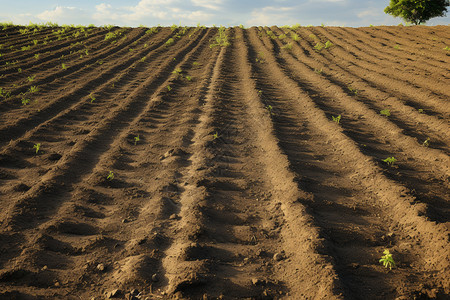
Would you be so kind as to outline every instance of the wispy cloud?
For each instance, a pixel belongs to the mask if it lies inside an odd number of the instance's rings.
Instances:
[[[75,7],[71,7],[57,6],[53,9],[44,11],[36,15],[37,19],[44,22],[53,22],[61,24],[81,24],[89,21],[90,19],[89,13],[83,9]]]

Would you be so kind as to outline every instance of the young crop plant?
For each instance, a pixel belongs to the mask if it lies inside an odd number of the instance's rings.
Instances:
[[[112,181],[114,178],[114,173],[111,171],[109,171],[109,173],[106,179],[110,181]]]
[[[30,99],[26,98],[21,98],[21,102],[23,106],[27,105],[30,101]]]
[[[430,142],[430,138],[428,136],[426,139],[422,144],[422,146],[427,147],[429,147],[430,143],[428,142]]]
[[[394,47],[394,49],[399,50],[400,48],[400,47],[397,43]]]
[[[21,51],[27,51],[31,49],[31,45],[27,45],[29,46],[23,46],[21,47]]]
[[[341,115],[337,115],[339,116],[334,117],[336,116],[332,116],[332,120],[338,124],[339,124],[341,119]]]
[[[283,46],[282,45],[282,49],[289,51],[291,51],[293,46],[292,43],[289,43],[287,44]]]
[[[387,157],[387,158],[382,161],[385,162],[390,166],[393,166],[394,164],[397,160],[393,157]]]
[[[230,45],[230,43],[228,39],[228,35],[226,33],[226,28],[223,26],[221,26],[218,31],[218,34],[215,36],[214,41],[214,42],[210,44],[210,48],[213,48],[217,46],[224,47],[226,47]]]
[[[383,109],[385,110],[381,110],[380,113],[380,114],[384,115],[388,117],[391,115],[390,112],[390,110],[388,109]]]
[[[282,35],[278,36],[278,39],[282,40],[286,38],[287,37],[286,34],[280,34]]]
[[[323,68],[319,69],[315,69],[314,72],[320,75],[321,73],[322,75],[323,69]]]
[[[216,131],[213,135],[213,140],[215,140],[219,138],[218,132]]]
[[[138,141],[139,143],[140,139],[139,135],[138,135],[134,137],[134,145],[138,144],[137,143]]]
[[[257,54],[256,62],[263,63],[264,63],[265,59],[265,56],[263,51],[259,51]]]
[[[176,68],[172,73],[173,75],[174,73],[177,77],[181,75],[182,71],[181,68]]]
[[[34,57],[36,60],[39,59],[40,53],[39,55],[38,53],[34,55]]]
[[[39,151],[41,146],[41,143],[36,143],[38,144],[34,144],[33,149],[36,149],[35,153],[38,154]]]
[[[449,46],[445,46],[447,47],[443,48],[444,50],[449,51],[450,51],[450,47]]]
[[[270,115],[274,115],[273,111],[273,107],[270,105],[268,105],[264,107],[268,110],[269,114]]]
[[[29,90],[30,93],[34,93],[39,91],[39,88],[36,86],[31,86]]]
[[[169,85],[168,84],[167,88],[169,92],[172,90],[171,86]]]
[[[185,78],[189,81],[193,80],[192,79],[192,77],[188,75],[186,75]]]
[[[22,72],[22,69],[20,68],[17,69],[19,74],[20,73]]]
[[[33,40],[33,44],[36,45],[38,44],[38,40]]]
[[[316,51],[321,51],[325,46],[326,45],[320,42],[317,42],[315,46],[314,45],[314,49],[318,50]]]
[[[33,76],[28,76],[27,78],[29,82],[35,81],[34,80],[36,76],[37,75],[31,75]]]
[[[96,100],[95,96],[91,93],[90,92],[89,96],[91,100],[90,103],[92,103]]]
[[[165,45],[167,46],[171,46],[175,42],[173,38],[169,38],[166,42]]]
[[[354,94],[357,95],[358,94],[358,90],[350,86],[348,86],[349,91]]]
[[[333,45],[328,39],[325,44],[325,47],[323,48],[327,49],[333,46]]]
[[[386,268],[390,267],[389,268],[391,271],[393,266],[394,268],[395,266],[395,262],[393,258],[391,253],[390,253],[388,249],[387,249],[382,253],[384,254],[379,261],[379,262],[384,264],[382,265]]]
[[[63,70],[66,70],[67,68],[65,64],[66,63],[62,63],[61,67],[62,67]]]
[[[418,109],[419,114],[420,113],[424,113],[424,110],[422,109]]]
[[[293,39],[295,41],[299,41],[300,37],[299,39],[299,35],[293,32],[291,34],[291,39]]]

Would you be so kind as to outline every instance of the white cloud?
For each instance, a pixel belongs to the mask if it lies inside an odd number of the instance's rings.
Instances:
[[[358,18],[375,17],[383,16],[383,12],[381,10],[381,12],[376,9],[372,8],[366,10],[364,10],[358,13],[357,14]]]
[[[294,15],[293,17],[295,11],[295,7],[280,7],[266,6],[268,7],[259,8],[252,11],[251,14],[252,18],[247,21],[245,25],[265,25],[269,26],[277,24],[294,24],[298,21]]]
[[[58,6],[51,10],[47,10],[43,12],[36,15],[39,20],[45,22],[55,22],[61,24],[80,24],[85,22],[89,19],[87,13],[85,10],[74,7],[68,7]]]
[[[191,0],[193,5],[206,8],[212,10],[220,10],[222,7],[223,1],[221,0]]]

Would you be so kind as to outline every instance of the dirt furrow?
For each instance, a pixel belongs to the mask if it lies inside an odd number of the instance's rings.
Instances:
[[[73,288],[85,290],[86,297],[93,294],[101,295],[103,290],[111,290],[111,285],[125,287],[138,288],[143,292],[144,287],[149,294],[148,282],[152,282],[152,272],[159,273],[158,258],[165,244],[164,230],[168,223],[176,221],[169,218],[171,209],[175,206],[167,197],[171,193],[172,182],[183,163],[175,158],[178,154],[172,153],[174,160],[169,157],[161,163],[161,150],[171,145],[157,145],[152,141],[173,139],[178,148],[188,140],[192,130],[183,126],[187,122],[194,122],[196,112],[195,105],[201,105],[194,96],[201,92],[202,87],[194,89],[199,79],[181,79],[175,74],[164,82],[149,98],[144,111],[127,124],[128,128],[120,133],[110,148],[101,155],[92,170],[81,178],[71,193],[70,201],[65,201],[51,219],[39,226],[44,236],[50,231],[53,238],[72,249],[82,249],[81,253],[76,252],[68,254],[86,257],[87,266],[78,262],[86,260],[77,258],[78,263],[73,266],[80,275],[78,282],[68,284]],[[207,42],[211,36],[211,30],[206,34],[201,34],[201,39],[195,38],[196,46],[191,53],[183,58],[176,56],[181,61],[174,69],[183,68],[185,73],[190,68],[198,69],[188,73],[193,76],[202,75],[207,77],[212,64],[202,67],[191,64],[200,58],[206,60],[210,52]],[[79,232],[77,239],[71,238],[67,231],[61,230],[66,224],[72,224],[73,230]],[[92,290],[88,281],[108,276],[103,272],[108,272],[109,277]],[[130,139],[130,132],[138,129],[141,139],[134,145]],[[70,266],[64,266],[57,276],[59,282],[64,281]],[[106,180],[105,170],[112,170],[116,176],[113,180]],[[156,113],[161,117],[159,126],[149,116]],[[74,221],[73,215],[82,215],[83,222]],[[98,264],[103,264],[106,269],[101,271],[95,269]],[[107,257],[101,249],[107,247],[110,254]],[[174,90],[169,93],[165,88],[170,84]],[[82,230],[83,226],[91,229],[88,234]],[[125,203],[114,199],[128,199]],[[152,284],[157,285],[157,281],[154,276]],[[20,261],[26,261],[28,257],[21,257]],[[53,266],[55,272],[62,267]],[[128,269],[131,263],[136,270]],[[49,254],[41,249],[38,253]],[[28,255],[37,256],[34,251]],[[190,93],[188,100],[183,99]],[[192,86],[184,88],[183,84]]]
[[[413,292],[420,294],[429,292],[428,288],[423,288],[415,282],[415,276],[427,277],[427,285],[436,286],[440,293],[447,293],[443,275],[448,269],[448,254],[446,248],[448,230],[443,226],[428,221],[419,215],[418,207],[409,205],[415,200],[405,192],[405,188],[391,181],[384,176],[380,168],[359,151],[358,146],[345,136],[337,124],[333,124],[315,104],[307,93],[301,89],[301,85],[287,76],[283,67],[279,66],[271,51],[265,51],[267,64],[261,64],[257,77],[265,88],[275,117],[279,115],[279,121],[275,121],[277,135],[280,140],[280,145],[287,155],[301,185],[314,195],[314,201],[303,201],[328,242],[328,246],[325,252],[334,258],[338,275],[349,296],[370,295],[374,298],[384,298]],[[384,248],[389,249],[401,257],[401,263],[387,283],[382,277],[373,275],[383,271],[377,260]],[[250,30],[250,38],[255,48],[261,51],[263,44],[258,38],[255,30]],[[410,277],[411,265],[421,271]],[[413,228],[416,235],[404,234]],[[346,192],[351,187],[357,196]],[[294,138],[292,132],[296,132],[302,138]],[[432,255],[439,256],[431,262]],[[363,226],[354,226],[359,223]]]
[[[72,54],[72,45],[78,44],[85,44],[86,47],[92,44],[98,43],[100,40],[104,46],[108,44],[104,40],[105,31],[97,31],[93,33],[84,35],[79,38],[64,40],[60,42],[56,40],[46,44],[39,44],[39,39],[37,45],[34,45],[33,39],[28,41],[32,47],[28,50],[26,52],[22,51],[23,55],[18,55],[15,53],[10,54],[13,56],[15,61],[19,61],[14,65],[14,69],[9,69],[4,71],[3,74],[8,75],[16,75],[18,67],[25,71],[31,69],[29,68],[37,69],[38,65],[40,69],[48,67],[42,64],[54,58],[64,56],[68,56]],[[5,56],[4,60],[8,62],[8,56]],[[47,53],[51,53],[50,55],[46,55]],[[39,59],[34,55],[38,55]],[[71,55],[74,57],[78,55]]]
[[[87,171],[90,167],[95,164],[100,154],[108,149],[109,145],[116,135],[127,123],[126,121],[131,119],[140,113],[144,107],[147,98],[142,96],[150,94],[171,74],[167,74],[173,67],[176,63],[176,59],[180,59],[191,52],[196,43],[204,34],[198,35],[198,37],[179,49],[174,56],[175,60],[171,60],[155,74],[149,77],[134,90],[123,102],[119,103],[116,109],[99,121],[93,129],[82,139],[72,144],[70,151],[60,158],[56,164],[42,176],[40,181],[15,201],[10,211],[11,212],[2,226],[4,228],[14,224],[20,227],[28,228],[34,225],[33,221],[37,221],[38,219],[31,217],[36,213],[42,216],[45,216],[53,211],[60,201],[55,201],[55,199],[49,199],[44,203],[39,201],[42,196],[48,193],[57,198],[57,191],[64,190],[64,186],[66,182],[70,182],[74,183],[78,181],[83,173]],[[14,157],[3,157],[4,165],[9,161],[14,159]],[[39,212],[34,211],[33,207],[39,207]],[[75,174],[71,169],[73,168],[78,170]],[[36,160],[35,156],[32,160]]]
[[[357,54],[361,54],[366,59],[374,62],[381,66],[385,66],[392,70],[402,75],[414,84],[421,84],[431,88],[442,94],[448,94],[448,92],[439,85],[435,87],[430,82],[437,84],[444,84],[448,79],[448,70],[442,69],[442,63],[439,62],[446,55],[443,49],[439,56],[434,58],[428,57],[419,60],[415,54],[405,55],[403,48],[397,45],[388,48],[383,42],[379,42],[376,38],[372,38],[372,35],[361,31],[356,31],[350,28],[340,28],[326,31],[335,33],[335,36],[339,37],[347,42],[352,44]],[[441,67],[430,66],[430,61],[436,61]],[[414,68],[411,66],[414,62]],[[410,76],[404,76],[406,73]],[[388,60],[388,64],[384,63]]]
[[[364,154],[372,157],[375,163],[382,166],[382,159],[395,156],[398,161],[398,169],[386,168],[385,172],[390,178],[398,181],[409,189],[414,191],[418,203],[426,203],[426,215],[433,221],[440,223],[447,223],[450,207],[445,199],[445,195],[449,185],[448,178],[450,161],[447,154],[418,145],[415,140],[404,136],[402,130],[393,125],[387,118],[368,109],[366,105],[354,100],[354,96],[350,96],[339,86],[333,86],[333,83],[319,76],[312,70],[290,56],[280,53],[278,64],[309,94],[317,106],[321,108],[330,119],[334,116],[342,115],[343,117],[339,124],[343,127],[344,133],[358,144]],[[428,182],[422,185],[421,182]]]
[[[346,55],[348,61],[352,61],[354,65],[360,66],[367,72],[374,72],[382,78],[386,78],[386,82],[399,83],[395,86],[402,86],[405,90],[409,89],[416,93],[420,92],[420,97],[426,97],[431,98],[441,105],[450,95],[445,83],[446,78],[442,77],[440,81],[428,79],[426,74],[417,73],[420,71],[419,67],[406,64],[400,64],[398,61],[391,58],[378,58],[379,55],[375,53],[370,47],[363,48],[353,43],[354,35],[350,33],[346,35],[345,30],[325,30],[322,28],[316,28],[311,31],[316,33],[318,36],[322,36],[326,39],[330,39],[338,48],[332,51],[340,55]],[[353,45],[352,51],[353,55],[349,55],[346,49],[348,43]],[[426,61],[428,65],[433,60],[429,59]],[[446,74],[447,72],[443,70],[439,74]],[[426,94],[421,91],[424,89],[428,92]],[[432,71],[431,66],[427,69]],[[408,74],[408,76],[403,75]]]
[[[48,83],[65,77],[70,74],[83,72],[87,67],[112,56],[123,55],[125,50],[133,43],[145,37],[143,30],[132,30],[126,38],[126,40],[108,47],[99,47],[100,51],[94,55],[87,56],[83,59],[79,59],[73,64],[66,60],[55,59],[50,62],[49,63],[44,70],[40,70],[40,73],[32,75],[38,76],[32,81],[28,81],[18,87],[14,87],[10,90],[11,94],[11,98],[9,101],[17,100],[13,96],[18,96],[22,93],[26,93],[31,86],[36,86],[41,87]]]
[[[414,55],[418,54],[424,57],[425,59],[431,56],[433,60],[445,63],[442,59],[447,60],[442,54],[445,53],[443,48],[449,44],[443,43],[438,45],[435,33],[439,28],[441,26],[427,26],[423,27],[424,31],[421,36],[414,33],[414,32],[421,27],[413,26],[409,26],[401,29],[403,33],[401,36],[393,32],[400,29],[394,26],[387,26],[375,31],[376,35],[380,39],[384,40],[388,44],[390,40],[394,41],[404,48],[408,52]],[[448,36],[446,37],[440,37],[441,41],[448,42],[449,40]],[[434,41],[427,45],[425,41]],[[445,68],[445,65],[441,66]],[[449,70],[448,66],[446,70]]]
[[[30,111],[31,115],[15,120],[9,120],[15,122],[11,124],[4,126],[0,130],[1,135],[4,139],[2,142],[20,137],[30,129],[59,115],[63,114],[77,106],[84,105],[88,98],[92,101],[96,101],[90,95],[102,96],[104,93],[106,99],[107,94],[105,94],[107,90],[116,90],[116,84],[120,91],[121,86],[133,78],[127,76],[130,72],[134,72],[138,62],[145,64],[142,58],[147,57],[150,64],[159,63],[165,58],[158,55],[166,49],[164,43],[166,34],[162,33],[147,49],[143,49],[127,59],[117,64],[115,60],[111,60],[97,73],[93,79],[88,76],[88,72],[96,71],[94,67],[83,71],[79,74],[74,74],[75,77],[79,77],[84,76],[73,89],[67,91],[64,89],[57,91],[58,95],[56,99],[48,104],[42,103],[43,107],[39,107],[38,111]],[[55,90],[62,86],[63,82],[50,83],[49,90],[51,87]],[[49,97],[56,92],[45,94],[39,92],[41,97]],[[76,78],[71,79],[76,81]]]
[[[353,75],[358,77],[372,87],[390,94],[394,95],[408,105],[418,110],[423,109],[432,113],[442,119],[446,119],[450,111],[443,105],[442,105],[445,100],[433,95],[433,94],[424,90],[405,85],[392,78],[386,78],[377,71],[372,71],[364,67],[365,63],[355,59],[350,58],[346,51],[338,46],[336,48],[332,49],[333,55],[328,55],[327,51],[321,51],[321,55],[323,55],[325,59],[330,59],[336,57],[342,58],[345,61],[355,61],[343,65],[337,59],[335,64],[341,64],[341,67]],[[310,46],[312,49],[313,45]]]
[[[392,114],[388,119],[401,129],[402,133],[412,137],[417,140],[417,144],[423,146],[424,141],[428,140],[426,146],[433,144],[432,147],[440,150],[447,154],[449,150],[450,138],[447,134],[441,134],[448,131],[448,126],[444,121],[429,115],[430,111],[422,109],[422,112],[416,109],[407,107],[393,95],[387,92],[382,91],[369,84],[362,78],[347,70],[345,61],[329,64],[329,60],[334,57],[329,54],[325,54],[321,55],[315,52],[306,42],[294,43],[290,42],[294,45],[292,51],[281,51],[281,53],[291,54],[298,61],[288,60],[294,64],[299,64],[306,72],[310,73],[307,78],[321,76],[325,77],[332,84],[340,87],[341,93],[350,95],[354,99],[363,102],[366,107],[364,111],[368,108],[378,113],[383,110],[389,109]],[[281,44],[277,44],[278,49],[282,48]],[[338,116],[340,107],[335,113]],[[306,51],[311,54],[309,56],[305,54]]]

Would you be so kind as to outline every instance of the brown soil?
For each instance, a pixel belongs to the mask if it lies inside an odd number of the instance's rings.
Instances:
[[[0,299],[367,299],[448,299],[450,295],[450,201],[449,196],[450,154],[450,75],[450,29],[446,26],[357,28],[300,27],[295,29],[271,27],[228,28],[229,47],[210,47],[217,33],[217,28],[159,28],[155,33],[143,28],[114,28],[68,29],[57,35],[49,28],[23,34],[18,26],[0,31],[0,89],[0,253]],[[397,264],[391,271],[378,262],[387,248]],[[122,33],[116,39],[105,40],[108,31]],[[332,46],[318,50],[315,46],[330,40]],[[395,156],[396,162],[391,166],[382,160]],[[389,109],[390,116],[379,113]]]

